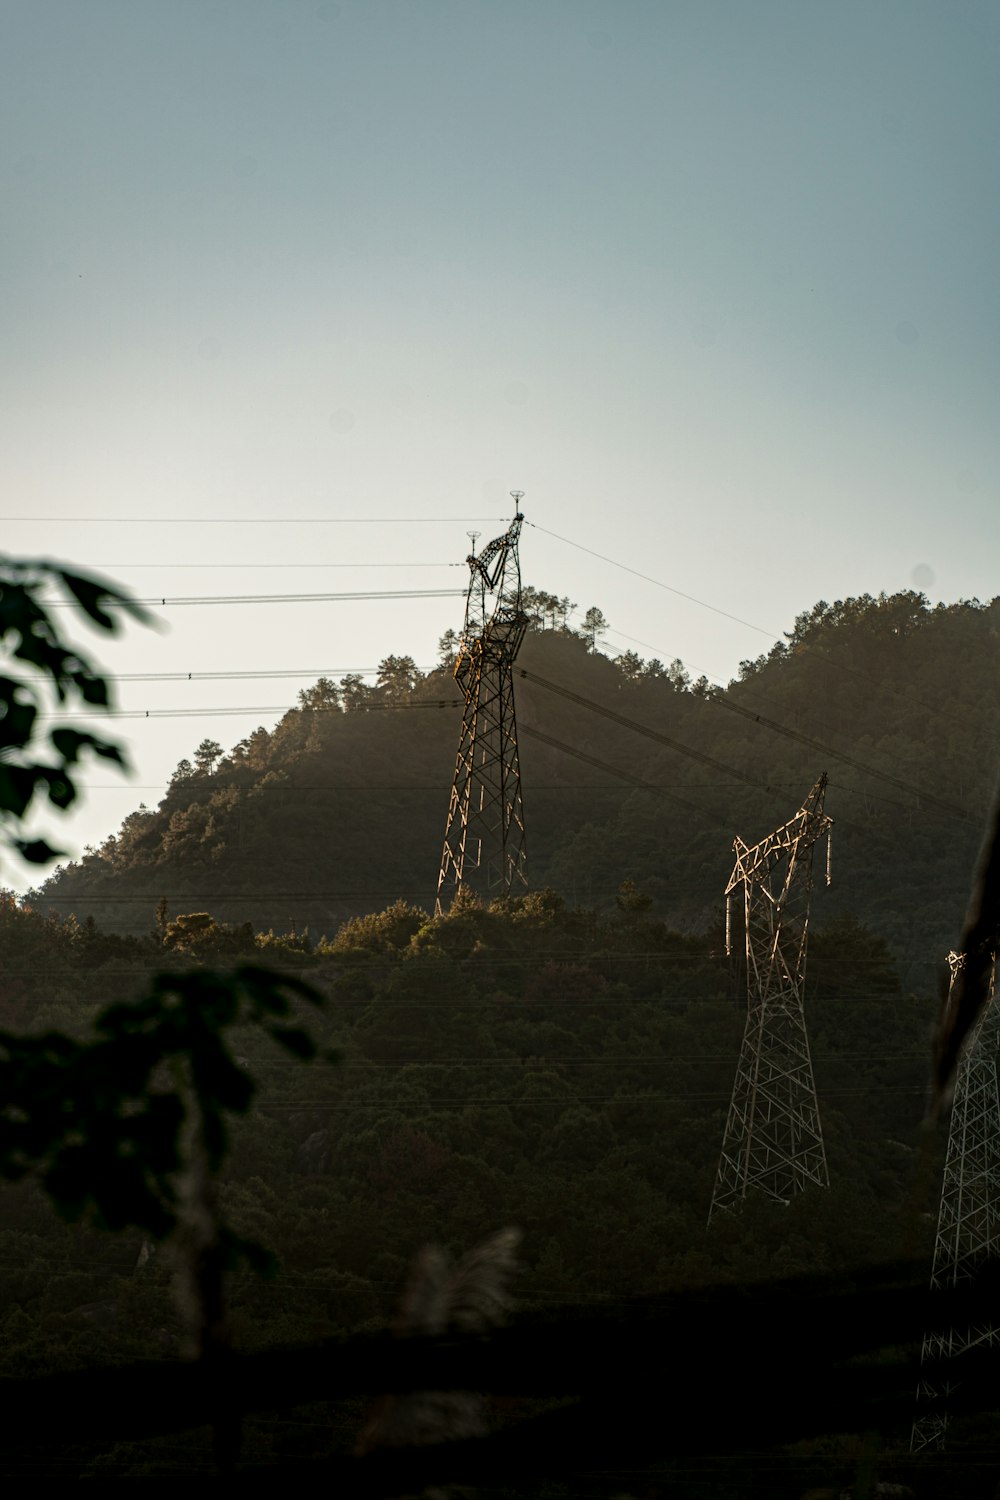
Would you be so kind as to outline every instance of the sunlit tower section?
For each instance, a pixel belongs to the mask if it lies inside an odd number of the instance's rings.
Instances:
[[[466,884],[484,898],[527,890],[525,834],[513,687],[513,666],[529,623],[523,609],[518,545],[523,516],[520,510],[522,491],[511,491],[516,513],[507,531],[475,555],[475,542],[467,560],[470,570],[465,619],[454,674],[464,694],[464,710],[439,873],[435,912],[441,914],[451,892]]]
[[[1000,1254],[1000,1098],[997,1075],[997,1053],[1000,1046],[1000,1011],[995,1003],[996,961],[994,954],[988,1000],[966,1043],[956,1073],[930,1284],[932,1291],[956,1288],[975,1278],[986,1262]],[[947,1361],[973,1348],[1000,1344],[1000,1328],[987,1316],[980,1322],[933,1331],[924,1336],[910,1448],[915,1452],[944,1445],[948,1421],[947,1398],[958,1382],[950,1377]],[[953,1002],[957,978],[965,963],[965,954],[948,954],[951,973],[948,1004]],[[933,1401],[934,1410],[924,1409]]]
[[[827,840],[826,883],[830,881],[829,835],[833,820],[823,812],[827,777],[825,772],[812,788],[795,817],[752,848],[735,838],[736,864],[726,890],[726,949],[731,952],[731,906],[733,893],[742,887],[744,898],[748,1014],[709,1214],[739,1206],[752,1189],[784,1203],[808,1185],[829,1186],[803,1003],[814,846],[825,836]]]

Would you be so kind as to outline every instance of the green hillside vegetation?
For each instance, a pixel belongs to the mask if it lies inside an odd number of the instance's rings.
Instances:
[[[934,964],[955,940],[993,783],[1000,726],[998,687],[1000,600],[932,607],[915,592],[815,605],[767,654],[742,664],[739,678],[722,691],[691,680],[681,662],[643,661],[631,651],[613,660],[595,648],[599,626],[576,633],[565,624],[568,602],[528,589],[532,628],[518,661],[517,702],[531,885],[551,887],[570,903],[609,909],[621,880],[631,878],[654,899],[653,911],[682,931],[701,931],[716,919],[736,833],[752,843],[791,816],[822,769],[831,775],[826,807],[835,820],[833,889],[822,897],[825,915],[858,913],[908,961]],[[139,807],[102,846],[55,873],[32,898],[41,909],[93,917],[116,932],[143,932],[161,895],[172,913],[205,908],[226,922],[331,935],[345,920],[401,899],[431,909],[461,713],[449,665],[455,637],[448,632],[439,669],[422,677],[408,657],[387,657],[375,685],[353,677],[312,685],[273,729],[260,728],[229,750],[207,739],[181,764],[157,809]],[[681,743],[695,754],[683,755],[537,682],[537,678]],[[567,746],[585,761],[534,736],[536,731]]]
[[[329,942],[312,946],[300,936],[271,937],[197,913],[163,922],[144,937],[110,936],[91,923],[52,919],[10,900],[0,910],[0,1022],[19,1028],[81,1030],[101,1003],[139,991],[143,977],[165,962],[265,960],[305,972],[331,999],[313,1032],[341,1061],[323,1068],[278,1062],[256,1034],[247,1034],[243,1062],[262,1085],[257,1106],[240,1127],[222,1188],[225,1212],[241,1232],[276,1251],[281,1269],[271,1281],[240,1273],[231,1290],[238,1346],[256,1348],[385,1324],[413,1251],[431,1239],[461,1252],[504,1223],[524,1229],[523,1269],[515,1289],[522,1312],[571,1304],[602,1307],[712,1281],[747,1281],[929,1254],[938,1165],[922,1147],[921,1123],[935,998],[905,992],[885,941],[848,917],[829,923],[814,936],[809,985],[810,1026],[833,1186],[782,1206],[760,1201],[705,1225],[743,1019],[741,977],[724,955],[720,928],[704,936],[680,934],[647,911],[641,893],[627,883],[605,914],[567,906],[549,890],[485,908],[463,897],[439,920],[403,903],[347,922]],[[0,1373],[15,1375],[143,1357],[175,1358],[180,1337],[167,1259],[146,1255],[138,1235],[104,1236],[58,1224],[36,1188],[24,1183],[5,1189],[0,1306]],[[350,1448],[364,1415],[360,1407],[249,1421],[244,1457],[249,1463]],[[61,1452],[66,1473],[138,1475],[208,1462],[194,1438]],[[850,1469],[851,1444],[795,1457],[791,1473],[821,1482]],[[681,1500],[704,1492],[693,1479],[668,1490]]]

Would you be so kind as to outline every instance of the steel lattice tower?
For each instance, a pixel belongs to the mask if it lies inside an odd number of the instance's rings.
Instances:
[[[827,835],[826,884],[830,884],[829,833],[833,821],[823,811],[827,776],[823,773],[793,818],[752,848],[735,838],[736,864],[726,890],[726,948],[730,950],[732,892],[744,888],[748,1014],[709,1214],[738,1206],[753,1188],[783,1203],[808,1185],[829,1186],[803,1003],[813,853],[816,842]]]
[[[464,626],[454,673],[463,691],[465,704],[441,860],[435,911],[440,915],[448,889],[468,885],[484,898],[527,889],[525,835],[513,687],[513,666],[529,621],[522,608],[518,543],[523,517],[518,506],[524,492],[512,491],[516,513],[507,531],[467,558],[470,574]]]
[[[1000,1012],[995,1002],[995,957],[988,1002],[972,1031],[957,1067],[930,1284],[932,1290],[950,1289],[974,1278],[986,1261],[1000,1252],[1000,1098],[997,1075],[997,1054],[1000,1043]],[[917,1412],[911,1435],[911,1451],[943,1446],[948,1420],[944,1399],[954,1387],[943,1362],[977,1346],[1000,1344],[1000,1330],[988,1321],[924,1335],[920,1363],[937,1367],[922,1373],[917,1390]],[[947,956],[951,971],[949,1006],[966,956],[952,952]],[[934,1399],[938,1403],[934,1412],[921,1413],[922,1403]]]

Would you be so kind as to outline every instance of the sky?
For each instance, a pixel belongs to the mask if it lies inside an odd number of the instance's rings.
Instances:
[[[433,666],[442,632],[461,625],[467,531],[502,532],[515,488],[523,490],[525,580],[608,616],[605,651],[684,659],[692,673],[725,682],[818,600],[917,587],[936,602],[1000,594],[997,512],[1000,213],[1000,7],[994,1],[796,0],[395,0],[5,0],[0,12],[0,477],[0,549],[15,556],[51,556],[117,579],[142,599],[255,595],[256,603],[161,604],[157,626],[87,643],[119,681],[119,708],[154,714],[114,724],[134,767],[124,786],[103,763],[88,771],[86,798],[57,834],[70,853],[103,840],[140,801],[155,805],[174,766],[207,736],[230,746],[261,723],[269,727],[316,676],[372,669],[390,652]],[[361,592],[383,598],[262,602],[261,595]],[[129,681],[126,677],[218,672],[217,680]],[[5,866],[0,881],[23,890],[38,873]]]

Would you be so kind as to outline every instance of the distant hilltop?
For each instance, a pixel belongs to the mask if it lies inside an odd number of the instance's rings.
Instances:
[[[704,930],[717,919],[735,835],[754,840],[792,815],[821,769],[830,773],[827,807],[834,818],[834,887],[817,902],[816,920],[848,912],[871,924],[899,952],[935,959],[954,942],[995,779],[1000,727],[1000,600],[932,607],[916,592],[820,603],[798,616],[792,630],[723,689],[690,677],[682,662],[645,661],[631,651],[612,659],[602,649],[605,616],[594,606],[580,631],[570,627],[571,601],[527,587],[524,597],[531,624],[515,677],[530,886],[554,888],[569,903],[609,908],[626,878],[651,898],[653,912],[685,931]],[[429,910],[433,904],[461,708],[451,671],[457,642],[448,631],[436,670],[421,675],[408,655],[386,657],[373,685],[353,676],[308,687],[274,727],[261,727],[228,750],[206,739],[178,767],[158,807],[139,806],[100,847],[56,871],[29,899],[34,905],[124,932],[148,931],[163,896],[172,914],[207,910],[220,920],[330,935],[346,920],[403,899]]]

